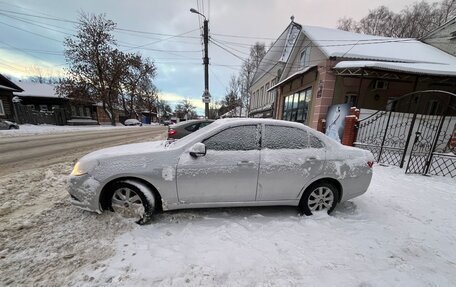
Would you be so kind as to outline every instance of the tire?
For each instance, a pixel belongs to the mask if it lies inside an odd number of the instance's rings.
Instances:
[[[333,211],[337,204],[339,196],[339,191],[333,184],[326,182],[322,181],[313,184],[308,187],[303,194],[300,201],[299,208],[300,212],[308,216],[312,216],[312,212],[316,211],[327,210],[328,214],[329,214]]]
[[[109,197],[109,209],[114,212],[119,213],[126,218],[131,218],[135,220],[135,222],[141,225],[149,223],[156,209],[156,197],[149,187],[140,182],[129,180],[120,181],[113,185],[112,191]]]

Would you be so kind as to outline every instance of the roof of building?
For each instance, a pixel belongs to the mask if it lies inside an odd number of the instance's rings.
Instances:
[[[16,84],[22,88],[24,92],[18,93],[13,93],[21,97],[34,97],[55,98],[60,98],[60,96],[56,93],[55,86],[56,85],[50,84],[41,83],[25,82],[17,82]]]
[[[286,63],[290,55],[292,49],[295,44],[302,26],[292,21],[272,45],[263,58],[260,63],[259,67],[258,67],[253,79],[253,84],[264,75],[270,71],[277,63]]]
[[[22,91],[21,87],[18,86],[13,82],[4,76],[0,74],[0,89],[3,90],[11,91],[15,91],[19,92]]]
[[[456,65],[456,58],[434,47],[414,39],[396,38],[368,35],[321,27],[307,26],[303,26],[302,32],[328,57],[335,57],[367,60],[399,62],[420,63],[430,63],[449,64]]]
[[[452,65],[437,64],[419,63],[405,63],[389,62],[367,61],[341,61],[334,67],[335,69],[358,68],[367,68],[390,71],[397,72],[401,72],[415,74],[431,75],[440,76],[456,76],[456,66]]]

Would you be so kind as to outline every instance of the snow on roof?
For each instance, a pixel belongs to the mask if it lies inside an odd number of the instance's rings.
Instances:
[[[303,26],[302,32],[319,47],[324,54],[329,57],[338,57],[368,60],[419,63],[456,64],[456,58],[440,50],[429,45],[413,39],[394,38],[368,35],[321,27],[309,26]]]
[[[421,63],[404,63],[388,62],[366,61],[341,61],[333,68],[337,69],[352,68],[374,68],[382,70],[401,72],[411,73],[416,74],[437,75],[441,75],[456,76],[456,65],[435,64]]]
[[[36,97],[55,98],[59,98],[59,94],[58,96],[55,89],[55,85],[51,84],[40,83],[24,82],[16,82],[15,84],[22,88],[24,91],[19,93],[19,92],[13,93],[21,97]]]

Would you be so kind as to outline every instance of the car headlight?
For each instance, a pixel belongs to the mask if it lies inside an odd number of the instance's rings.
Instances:
[[[98,162],[96,161],[84,162],[80,162],[80,161],[76,163],[71,173],[72,176],[80,176],[86,174],[95,168],[98,164]]]

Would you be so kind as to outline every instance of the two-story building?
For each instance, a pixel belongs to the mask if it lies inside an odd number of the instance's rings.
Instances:
[[[292,50],[301,31],[301,25],[294,22],[292,16],[292,21],[273,44],[267,52],[260,64],[254,76],[249,90],[250,98],[249,117],[268,118],[272,118],[274,109],[273,105],[277,96],[275,90],[268,90],[278,82],[289,59]]]
[[[265,93],[275,92],[274,111],[274,118],[279,119],[301,122],[313,128],[321,130],[321,122],[325,119],[329,106],[336,104],[348,103],[359,108],[380,110],[385,108],[390,101],[409,92],[420,90],[433,89],[445,90],[452,92],[456,92],[456,58],[434,47],[413,39],[400,39],[360,34],[322,27],[302,26],[284,66],[281,62],[282,73],[277,78],[277,83],[265,89]],[[428,107],[435,110],[443,107],[444,103],[433,102],[430,97]],[[252,90],[255,96],[258,90]]]

